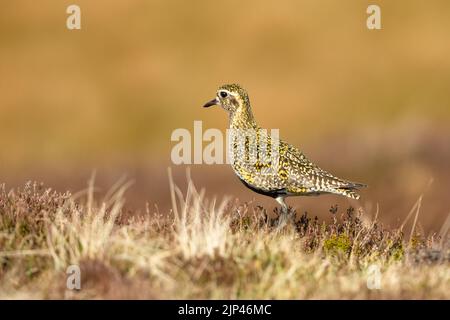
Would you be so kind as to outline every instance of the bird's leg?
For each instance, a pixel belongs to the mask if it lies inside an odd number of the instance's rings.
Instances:
[[[288,212],[289,210],[287,205],[285,202],[285,197],[280,196],[276,198],[276,200],[281,206],[281,212],[279,218],[279,226],[283,226],[287,221],[288,216]]]

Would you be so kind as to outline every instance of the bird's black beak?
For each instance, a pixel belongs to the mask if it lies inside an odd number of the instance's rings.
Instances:
[[[203,107],[206,108],[219,104],[217,103],[219,102],[217,98],[214,99],[206,103]]]

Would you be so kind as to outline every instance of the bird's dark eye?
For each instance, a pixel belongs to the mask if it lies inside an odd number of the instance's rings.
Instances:
[[[224,91],[222,91],[219,93],[222,98],[226,98],[228,95],[228,93]]]

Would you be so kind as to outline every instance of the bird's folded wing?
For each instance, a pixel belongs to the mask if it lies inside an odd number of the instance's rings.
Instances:
[[[336,189],[355,189],[366,186],[364,184],[356,183],[339,178],[324,170],[319,167],[306,158],[306,156],[296,148],[294,146],[288,145],[287,151],[290,164],[292,171],[300,173],[292,175],[292,180],[302,186],[309,188],[314,188],[315,190]]]

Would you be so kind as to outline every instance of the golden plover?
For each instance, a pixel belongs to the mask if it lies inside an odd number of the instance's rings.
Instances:
[[[279,139],[258,126],[252,112],[247,92],[240,86],[236,84],[228,84],[220,87],[215,98],[204,105],[204,107],[218,105],[228,112],[229,118],[230,136],[228,150],[231,160],[231,164],[236,174],[245,186],[258,193],[275,198],[282,207],[282,213],[287,216],[288,208],[285,202],[285,197],[292,196],[301,196],[318,195],[328,193],[341,195],[355,199],[359,199],[358,188],[366,186],[364,184],[347,181],[336,177],[322,169],[307,159],[303,153],[295,147]]]

